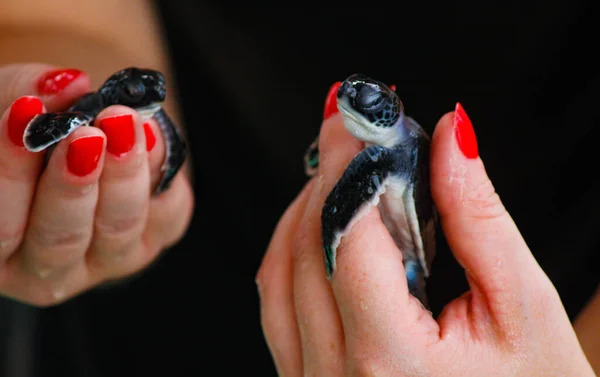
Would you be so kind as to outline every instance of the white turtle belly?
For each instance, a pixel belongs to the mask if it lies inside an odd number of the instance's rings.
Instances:
[[[402,177],[392,176],[385,181],[387,188],[384,194],[380,198],[378,206],[384,223],[394,241],[403,254],[403,260],[410,260],[417,261],[422,267],[427,277],[428,275],[428,267],[425,262],[425,255],[418,218],[414,202],[414,189],[407,179]]]

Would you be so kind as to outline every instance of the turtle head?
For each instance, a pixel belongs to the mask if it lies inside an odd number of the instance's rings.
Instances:
[[[107,106],[117,104],[127,106],[137,110],[144,119],[151,117],[155,112],[159,110],[166,96],[166,86],[163,74],[154,70],[131,67],[122,70],[112,75],[99,90]]]
[[[395,92],[384,84],[361,74],[354,74],[346,79],[339,88],[337,94],[337,106],[344,119],[345,128],[356,137],[364,141],[380,145],[385,145],[395,142],[400,128],[404,117],[403,105]]]

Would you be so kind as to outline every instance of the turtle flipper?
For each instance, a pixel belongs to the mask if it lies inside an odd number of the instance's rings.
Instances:
[[[92,122],[92,118],[84,113],[76,112],[67,112],[63,113],[47,113],[39,115],[33,118],[26,127],[24,132],[23,141],[25,146],[29,151],[38,152],[43,150],[65,138],[79,127],[88,125]]]
[[[322,222],[322,236],[324,257],[328,279],[332,276],[335,270],[336,262],[336,250],[344,234],[373,206],[378,205],[380,196],[386,189],[386,184],[391,175],[403,175],[401,163],[396,150],[376,145],[368,147],[355,156],[327,198],[324,205],[321,218]]]
[[[317,135],[317,138],[311,143],[306,152],[304,156],[304,164],[305,174],[310,177],[314,176],[318,170],[319,162],[319,148],[318,150],[319,143],[319,139]]]
[[[373,206],[378,206],[385,225],[396,244],[402,252],[409,292],[418,299],[427,308],[427,298],[425,288],[426,267],[419,256],[421,249],[421,221],[425,220],[414,206],[414,202],[408,199],[414,195],[415,185],[412,164],[413,156],[400,146],[395,148],[388,148],[381,146],[370,146],[358,154],[351,162],[325,201],[322,214],[322,237],[324,258],[328,279],[335,273],[336,261],[336,251],[341,239],[362,216]]]
[[[409,260],[405,260],[404,265],[407,281],[409,292],[420,301],[425,308],[429,309],[429,305],[425,288],[425,274],[420,263],[413,259]]]
[[[187,153],[187,148],[185,140],[181,132],[165,111],[161,109],[155,113],[153,117],[156,121],[163,135],[165,142],[165,157],[164,162],[161,168],[162,175],[159,183],[153,194],[157,195],[169,188],[173,179],[185,161]]]

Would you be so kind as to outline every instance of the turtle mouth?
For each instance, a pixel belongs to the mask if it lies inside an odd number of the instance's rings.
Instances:
[[[345,128],[355,137],[368,143],[376,144],[388,147],[393,146],[398,140],[403,138],[404,132],[403,127],[382,127],[372,122],[359,111],[352,107],[346,98],[338,98],[338,108],[343,118]]]
[[[157,111],[158,112],[161,108],[162,104],[160,103],[152,103],[152,104],[142,107],[136,109],[142,119],[142,121],[145,121],[153,117]]]
[[[342,100],[338,100],[338,108],[342,114],[346,117],[351,118],[355,123],[360,124],[364,126],[370,123],[365,117],[354,109],[349,104]]]
[[[338,108],[344,119],[345,128],[352,134],[357,137],[370,140],[376,139],[376,135],[380,132],[377,127],[375,127],[365,118],[358,112],[350,106],[342,101],[338,102]]]

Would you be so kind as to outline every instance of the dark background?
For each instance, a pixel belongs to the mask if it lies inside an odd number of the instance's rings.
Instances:
[[[407,110],[430,134],[438,119],[460,100],[473,122],[478,137],[480,153],[497,190],[544,270],[556,285],[571,318],[575,317],[599,283],[599,210],[597,154],[600,119],[598,111],[597,6],[594,1],[556,1],[483,3],[475,1],[373,3],[371,8],[335,7],[260,7],[230,8],[212,1],[156,1],[168,41],[194,157],[197,207],[191,228],[184,240],[141,276],[115,288],[95,290],[52,309],[38,310],[0,300],[0,371],[2,376],[57,376],[208,375],[276,375],[260,329],[258,297],[254,277],[277,220],[305,182],[302,163],[303,152],[319,131],[326,92],[332,83],[358,71],[395,86]],[[434,313],[468,287],[442,236],[428,287]]]

